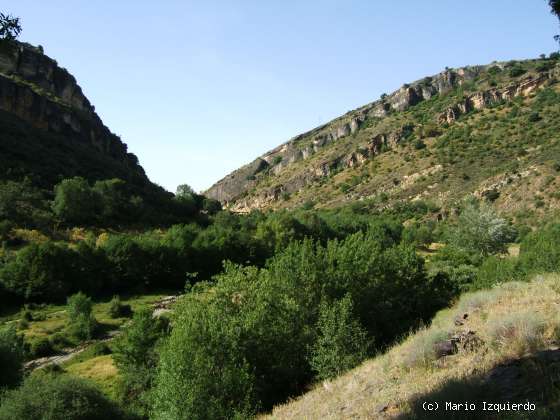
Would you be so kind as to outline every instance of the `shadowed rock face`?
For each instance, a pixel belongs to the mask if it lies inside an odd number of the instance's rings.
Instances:
[[[127,146],[104,125],[72,75],[58,65],[56,61],[43,54],[42,48],[37,48],[28,44],[16,42],[9,48],[5,47],[0,50],[0,109],[14,115],[36,128],[59,134],[90,146],[102,154],[120,162],[134,172],[145,177],[143,170],[138,164],[137,157],[127,152]]]

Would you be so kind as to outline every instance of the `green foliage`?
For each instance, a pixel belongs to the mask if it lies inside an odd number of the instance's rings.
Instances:
[[[0,41],[13,41],[18,37],[22,30],[22,28],[18,17],[14,17],[8,14],[0,13]]]
[[[317,379],[327,379],[335,377],[356,366],[366,358],[371,340],[366,332],[352,313],[352,300],[349,295],[335,302],[323,302],[319,308],[318,337],[312,351],[310,361],[312,368],[317,374]]]
[[[241,317],[228,313],[236,308],[231,296],[224,295],[224,288],[220,288],[207,304],[192,296],[186,296],[186,304],[180,306],[175,319],[175,326],[161,353],[154,398],[152,419],[182,419],[186,418],[199,419],[214,418],[219,419],[234,418],[235,414],[248,413],[255,403],[252,390],[252,384],[255,380],[250,371],[247,361],[243,359],[239,346],[243,334]],[[227,306],[212,304],[217,301]]]
[[[67,310],[69,321],[69,327],[72,335],[80,339],[91,339],[94,335],[98,327],[97,321],[96,320],[92,313],[92,308],[93,304],[90,298],[80,292],[69,297],[67,301]]]
[[[112,318],[116,318],[127,317],[131,315],[132,311],[131,306],[122,303],[119,296],[115,295],[111,300],[109,304],[109,313]]]
[[[414,143],[414,148],[417,150],[421,150],[426,148],[426,144],[421,140],[416,140]]]
[[[43,374],[41,375],[33,375],[26,379],[21,387],[6,393],[1,397],[0,414],[0,420],[24,419],[29,420],[62,420],[67,419],[80,420],[125,419],[124,415],[118,407],[106,397],[93,385],[84,380],[64,375],[57,375]]]
[[[29,351],[32,358],[38,358],[52,355],[55,352],[50,341],[47,337],[37,337],[31,341]]]
[[[0,372],[2,373],[0,376],[0,390],[5,387],[12,387],[18,384],[22,378],[23,372],[24,346],[23,336],[16,333],[16,330],[13,326],[0,329]]]
[[[51,220],[45,204],[43,193],[32,185],[28,178],[21,182],[10,181],[0,182],[0,219],[5,219],[5,222],[10,222],[21,226],[38,227],[46,225]]]
[[[448,240],[450,244],[476,254],[483,256],[506,252],[508,243],[512,242],[515,238],[516,234],[515,230],[508,221],[498,216],[490,206],[485,204],[468,203],[464,208],[458,218],[457,224],[449,231]]]
[[[432,243],[434,239],[434,223],[416,223],[409,226],[403,230],[402,237],[403,241],[406,243],[414,244],[418,246],[426,246]]]
[[[167,334],[167,323],[162,319],[154,318],[151,310],[147,309],[135,313],[131,323],[124,328],[122,334],[115,342],[113,349],[113,357],[121,375],[121,381],[119,389],[119,396],[122,402],[131,405],[134,411],[143,416],[147,416],[150,405],[149,393],[153,383],[158,357],[156,347],[159,341]]]
[[[516,261],[508,258],[502,258],[495,256],[490,256],[484,260],[477,273],[477,276],[471,287],[472,290],[488,288],[500,283],[514,280],[521,277],[517,269]]]
[[[509,70],[509,76],[512,77],[518,77],[526,73],[527,70],[520,65],[518,64],[514,64]]]
[[[57,184],[54,191],[55,196],[52,208],[55,215],[64,221],[73,224],[91,224],[95,217],[98,197],[92,190],[89,184],[84,178],[79,177],[75,177],[70,179],[66,179]]]
[[[560,270],[560,241],[558,240],[560,233],[560,223],[552,223],[545,226],[541,229],[527,234],[521,243],[519,259],[519,265],[522,270],[527,273],[540,272],[554,272]]]
[[[74,252],[67,247],[49,242],[41,244],[31,244],[21,250],[12,258],[8,260],[0,270],[0,280],[8,290],[30,301],[38,300],[59,301],[65,298],[71,290],[71,286],[78,274],[75,263]]]
[[[366,356],[367,344],[374,336],[378,345],[382,346],[428,317],[438,308],[447,303],[450,290],[443,277],[426,278],[422,261],[411,247],[397,245],[402,231],[386,220],[371,224],[367,233],[358,232],[342,240],[328,240],[324,246],[308,239],[301,242],[291,242],[261,269],[226,264],[224,273],[217,276],[213,285],[199,284],[177,305],[171,337],[163,346],[154,392],[155,418],[231,418],[236,413],[246,413],[269,408],[291,395],[297,394],[314,376],[312,362],[322,375],[330,375],[335,368],[333,360],[341,361],[340,369],[348,368]],[[319,304],[323,302],[336,302],[334,313]]]

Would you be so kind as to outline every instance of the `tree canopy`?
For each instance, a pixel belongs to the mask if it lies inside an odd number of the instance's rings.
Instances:
[[[18,37],[22,30],[20,23],[20,19],[18,17],[14,17],[8,14],[0,13],[0,40],[5,40],[9,41],[14,40]]]

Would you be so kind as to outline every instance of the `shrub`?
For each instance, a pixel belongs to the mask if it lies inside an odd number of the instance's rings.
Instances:
[[[352,313],[352,302],[350,296],[346,296],[342,299],[334,302],[325,302],[321,305],[318,323],[319,336],[312,350],[310,362],[319,379],[327,379],[335,377],[356,366],[366,358],[371,342],[366,332]]]
[[[18,335],[14,327],[5,327],[0,330],[0,390],[5,387],[11,387],[18,384],[22,377],[23,371],[24,349],[24,344],[23,335]]]
[[[22,319],[29,322],[29,321],[33,321],[33,315],[31,311],[27,309],[25,309],[22,314]]]
[[[19,320],[17,326],[18,324],[17,328],[20,330],[24,330],[28,328],[29,326],[29,322],[24,318],[23,318]]]
[[[92,303],[91,298],[80,292],[68,298],[67,303],[67,311],[69,319],[69,330],[72,335],[79,339],[91,339],[94,335],[98,327],[98,324],[92,313]]]
[[[167,333],[167,323],[162,319],[153,317],[151,310],[145,310],[136,312],[130,324],[123,328],[123,334],[115,341],[113,358],[118,367],[122,378],[119,388],[119,396],[122,401],[131,404],[134,411],[143,416],[147,416],[150,405],[149,394],[153,384],[158,357],[156,347],[159,342]]]
[[[544,340],[543,334],[545,329],[546,324],[542,317],[534,313],[528,312],[524,313],[500,314],[499,318],[495,318],[488,321],[488,328],[490,341],[494,346],[521,354],[523,354],[528,351],[532,351],[536,350],[543,344]]]
[[[509,76],[512,77],[518,77],[526,73],[527,70],[517,64],[517,65],[512,66],[509,71]]]
[[[417,150],[421,150],[426,148],[426,145],[422,140],[418,140],[414,142],[414,148]]]
[[[30,343],[30,353],[33,358],[43,357],[53,355],[54,351],[50,341],[47,337],[39,337],[35,339]]]
[[[130,305],[122,304],[119,296],[115,295],[111,300],[109,304],[109,313],[112,319],[113,318],[129,317],[132,313],[132,309]]]
[[[58,332],[49,337],[49,340],[51,345],[53,349],[60,350],[71,345],[72,343],[69,339],[64,333]]]
[[[55,186],[54,192],[55,196],[52,207],[54,214],[62,220],[68,223],[75,224],[91,224],[94,222],[98,205],[98,196],[94,193],[86,180],[80,177],[76,177],[69,179],[65,179]]]
[[[20,388],[8,392],[2,396],[0,408],[0,420],[24,419],[29,420],[60,419],[87,420],[106,419],[125,419],[124,415],[119,408],[99,391],[95,386],[84,380],[64,375],[43,374],[30,376]]]
[[[435,346],[448,338],[448,332],[444,330],[433,328],[420,330],[416,333],[413,338],[404,349],[403,360],[404,364],[408,367],[429,366],[436,358],[436,351]]]
[[[49,241],[41,244],[31,244],[17,252],[15,256],[9,259],[1,269],[2,281],[7,289],[27,300],[54,301],[59,301],[68,295],[78,274],[76,267],[76,257],[72,250],[64,246],[60,246]]]
[[[489,288],[496,284],[513,280],[519,275],[517,271],[516,264],[514,260],[507,258],[502,258],[494,256],[489,256],[483,263],[476,274],[476,279],[471,286],[474,290],[486,288]]]
[[[500,218],[490,206],[485,204],[471,204],[466,205],[460,215],[456,226],[449,231],[448,236],[448,242],[456,247],[463,249],[470,252],[484,256],[492,254],[503,253],[507,251],[507,245],[515,239],[516,231],[507,220]]]
[[[560,232],[560,223],[551,223],[540,229],[527,234],[521,243],[519,258],[519,266],[522,271],[526,273],[541,272],[554,272],[560,269]]]

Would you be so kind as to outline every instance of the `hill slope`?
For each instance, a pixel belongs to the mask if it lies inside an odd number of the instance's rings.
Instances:
[[[506,212],[527,211],[545,211],[559,206],[553,187],[560,158],[560,147],[557,136],[560,112],[559,62],[553,58],[502,63],[446,70],[434,76],[403,86],[397,91],[294,138],[227,176],[211,187],[205,194],[226,203],[234,211],[305,206],[332,207],[353,200],[369,200],[377,206],[384,207],[403,201],[422,199],[432,201],[446,209],[467,194],[487,196]],[[519,198],[530,199],[524,203]]]
[[[503,411],[500,418],[555,418],[553,413],[558,413],[560,362],[560,352],[558,345],[560,322],[556,309],[560,303],[560,275],[537,276],[531,283],[510,282],[491,289],[465,295],[453,308],[439,312],[430,327],[411,335],[404,342],[333,381],[327,381],[293,402],[277,407],[269,417],[281,419],[398,418],[497,418],[495,411],[481,411],[484,403],[535,403],[535,411]],[[445,409],[445,401],[452,403],[475,403],[477,411]],[[438,402],[438,411],[424,411],[423,402]]]

